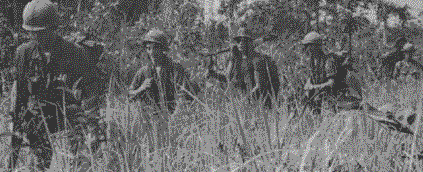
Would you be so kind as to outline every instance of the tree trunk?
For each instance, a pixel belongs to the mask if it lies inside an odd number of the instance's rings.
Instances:
[[[385,20],[382,24],[382,28],[383,40],[383,45],[386,46],[387,44],[386,31],[386,27],[385,29],[386,25],[386,21]]]
[[[352,59],[352,29],[349,33],[349,46],[348,55],[351,61]]]

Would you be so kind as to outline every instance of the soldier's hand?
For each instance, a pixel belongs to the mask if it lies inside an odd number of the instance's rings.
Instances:
[[[260,87],[258,83],[257,83],[253,89],[252,89],[250,93],[255,93],[258,89]]]
[[[312,85],[311,80],[312,79],[308,78],[306,83],[304,87],[305,90],[312,90],[313,88],[313,83]]]
[[[206,69],[204,75],[203,76],[204,78],[208,78],[210,74],[210,73],[209,69]]]
[[[131,98],[135,97],[137,94],[150,87],[151,87],[151,82],[152,78],[149,78],[145,79],[143,83],[138,89],[134,90],[135,89],[131,86],[128,91],[128,96]]]

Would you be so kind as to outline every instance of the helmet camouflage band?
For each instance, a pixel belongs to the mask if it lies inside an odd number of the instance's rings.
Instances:
[[[47,0],[33,0],[26,5],[24,10],[23,13],[23,23],[22,27],[26,30],[31,31],[38,31],[43,30],[47,28],[53,28],[58,26],[59,24],[59,16],[56,10],[56,6],[51,2]]]
[[[303,38],[303,41],[302,39],[301,44],[305,45],[307,44],[318,43],[319,40],[323,39],[324,36],[314,31],[313,31],[309,33]]]
[[[247,36],[246,29],[244,28],[240,28],[238,31],[237,35],[234,39],[235,41],[240,42],[241,40],[241,38],[247,38],[251,40],[253,40],[248,34]]]

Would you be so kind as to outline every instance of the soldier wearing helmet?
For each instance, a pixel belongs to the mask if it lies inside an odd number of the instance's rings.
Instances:
[[[31,149],[35,151],[36,156],[38,159],[37,167],[42,171],[50,167],[52,155],[52,148],[46,133],[54,133],[64,129],[66,127],[63,113],[59,108],[62,103],[62,91],[57,89],[60,85],[70,90],[79,78],[83,78],[81,82],[82,96],[81,94],[82,104],[78,106],[87,112],[98,113],[100,98],[107,85],[107,79],[103,80],[97,78],[99,72],[96,67],[99,57],[94,57],[90,50],[86,48],[65,40],[57,34],[55,31],[59,25],[59,16],[56,10],[56,6],[52,2],[45,0],[33,0],[26,5],[23,14],[23,23],[22,27],[29,32],[32,38],[30,41],[19,46],[16,51],[16,56],[14,60],[14,64],[16,68],[16,75],[12,91],[17,92],[12,99],[13,109],[11,113],[13,124],[13,132],[25,133],[27,135]],[[12,136],[12,155],[9,164],[9,168],[16,168],[19,151],[22,145],[23,139],[16,136]],[[78,100],[70,95],[66,97],[66,104],[78,104]],[[39,125],[43,120],[40,116],[36,114],[42,111],[47,123],[48,131],[43,125]],[[45,105],[38,109],[34,106],[34,102],[44,103]],[[71,144],[75,144],[73,139]],[[71,151],[75,153],[76,149]]]
[[[151,106],[159,106],[157,108],[162,109],[160,103],[160,99],[163,101],[168,112],[165,113],[173,113],[175,109],[175,87],[171,80],[173,77],[173,68],[172,64],[170,60],[165,53],[168,49],[167,45],[167,41],[168,37],[163,31],[157,29],[153,29],[148,32],[143,39],[148,54],[148,58],[151,62],[151,64],[142,68],[137,72],[131,85],[129,89],[129,93],[133,100],[138,99],[145,94],[139,94],[145,91],[151,94],[154,102]]]
[[[234,88],[244,93],[248,93],[252,91],[256,84],[254,65],[251,56],[252,48],[253,50],[252,43],[253,39],[244,32],[246,32],[245,28],[239,28],[237,36],[232,39],[236,42],[236,46],[233,46],[231,50],[232,56],[228,60],[228,68],[229,70],[227,74],[229,81],[224,74],[220,74],[213,70],[213,64],[208,66],[207,75],[208,78],[212,77],[218,80],[223,83],[231,82]]]
[[[255,76],[252,55],[253,44],[252,46],[253,39],[246,34],[246,28],[240,28],[237,35],[234,39],[237,45],[232,48],[232,52],[233,54],[229,62],[229,68],[231,68],[229,75],[229,80],[233,81],[234,87],[239,89],[243,91],[251,91],[256,85],[256,81],[254,77]]]
[[[158,150],[169,145],[168,142],[175,146],[175,141],[167,138],[169,136],[168,129],[167,119],[169,115],[174,113],[176,106],[176,94],[179,86],[183,86],[194,94],[198,94],[200,90],[197,84],[189,81],[189,76],[186,70],[179,64],[174,62],[164,53],[170,49],[168,47],[169,43],[168,39],[170,38],[169,34],[157,29],[152,29],[144,36],[143,41],[147,49],[148,59],[152,62],[138,70],[129,88],[129,94],[131,101],[139,100],[148,105],[153,111],[153,120],[157,121],[158,136],[159,140],[154,144]],[[151,131],[152,127],[149,122],[145,131]],[[151,143],[153,143],[151,132],[150,135]],[[154,151],[152,148],[150,151]]]
[[[278,74],[278,70],[275,62],[271,60],[271,58],[258,52],[254,51],[253,42],[254,39],[248,35],[248,30],[244,28],[240,28],[237,35],[233,40],[238,44],[232,48],[233,56],[229,60],[228,68],[230,68],[229,79],[233,84],[234,87],[245,93],[251,93],[256,100],[264,100],[264,104],[267,109],[271,109],[271,99],[279,92],[280,82]],[[208,69],[209,75],[216,78],[224,78],[211,69]]]
[[[387,81],[388,81],[392,80],[394,75],[395,69],[396,64],[401,61],[404,61],[407,55],[411,55],[409,54],[411,47],[412,49],[412,44],[409,43],[406,38],[402,37],[401,37],[399,38],[398,38],[393,47],[393,51],[391,53],[387,54],[384,55],[381,60],[381,64],[378,70],[379,73],[378,80]],[[389,82],[388,82],[388,86],[389,86]]]
[[[314,84],[321,84],[326,75],[325,68],[325,64],[327,60],[327,56],[325,54],[323,50],[323,41],[324,35],[322,35],[314,31],[312,31],[305,36],[301,42],[301,43],[304,47],[303,50],[308,57],[309,55],[311,62],[311,66],[310,64],[311,72],[311,83]],[[314,102],[316,101],[312,100],[314,103],[314,107],[318,114],[320,111],[322,106],[322,102],[320,101]],[[310,93],[309,97],[314,97],[314,89],[313,92]]]
[[[310,57],[311,63],[312,82],[313,84],[317,84],[322,83],[322,79],[325,77],[325,73],[324,68],[327,58],[323,50],[323,41],[324,35],[322,35],[314,31],[312,31],[305,36],[301,42],[301,43],[304,47],[303,51],[307,54],[306,55]]]
[[[349,59],[345,57],[344,51],[340,52],[330,53],[328,55],[328,60],[331,60],[332,63],[328,63],[331,67],[332,71],[327,73],[330,74],[323,79],[325,83],[317,84],[313,84],[308,78],[305,88],[306,90],[321,89],[327,91],[328,95],[333,98],[334,108],[335,113],[338,111],[336,107],[348,109],[350,110],[359,108],[360,103],[362,100],[362,83],[358,80],[356,75],[353,71],[352,64]]]

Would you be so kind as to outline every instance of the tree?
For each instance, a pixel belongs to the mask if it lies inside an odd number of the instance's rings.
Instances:
[[[221,1],[220,8],[218,11],[218,14],[223,14],[230,18],[234,18],[234,12],[237,11],[238,8],[236,7],[243,1],[241,0],[223,0],[225,1]]]

